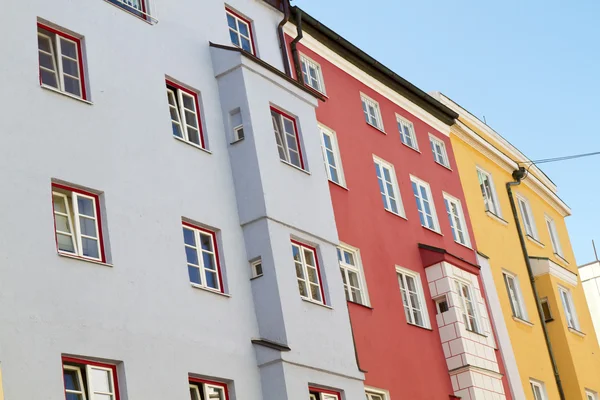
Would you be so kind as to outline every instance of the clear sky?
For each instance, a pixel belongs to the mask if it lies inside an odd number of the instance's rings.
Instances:
[[[488,124],[533,160],[596,151],[600,151],[600,128],[596,125],[599,114],[600,64],[600,0],[559,1],[523,0],[496,1],[466,0],[453,1],[429,0],[293,0],[292,4],[296,5],[400,75],[427,92],[439,90],[480,118],[485,117]],[[559,195],[572,209],[573,215],[567,219],[571,240],[579,265],[595,260],[590,240],[594,239],[600,253],[600,156],[540,166],[559,187]]]

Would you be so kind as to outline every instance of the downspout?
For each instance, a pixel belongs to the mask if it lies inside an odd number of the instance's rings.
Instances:
[[[506,183],[506,187],[519,238],[520,243],[534,296],[536,301],[536,305],[548,351],[551,360],[553,371],[559,394],[561,400],[565,400],[565,396],[557,365],[548,332],[541,304],[538,293],[534,275],[532,269],[526,245],[525,239],[518,216],[512,190],[512,186],[516,186],[520,184],[526,173],[524,167],[521,167],[513,172],[512,176],[515,181]]]
[[[296,6],[295,10],[297,33],[297,37],[292,41],[290,45],[292,53],[292,57],[294,65],[294,68],[296,76],[296,80],[302,84],[304,84],[302,77],[299,55],[298,56],[297,43],[303,38],[302,23],[302,12]]]
[[[278,33],[283,62],[284,70],[287,76],[291,76],[291,71],[288,58],[287,49],[283,28],[289,20],[290,16],[290,0],[282,0],[284,17],[278,26]]]

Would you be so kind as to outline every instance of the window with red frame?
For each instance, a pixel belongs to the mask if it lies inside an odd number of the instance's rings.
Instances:
[[[216,232],[183,222],[183,232],[185,249],[189,276],[191,284],[216,291],[223,292],[223,286],[216,236]]]
[[[65,400],[120,400],[116,365],[101,363],[84,359],[62,356],[63,370],[63,378],[65,394]]]
[[[298,132],[296,119],[280,110],[279,110],[271,106],[271,112],[272,122],[279,154],[281,160],[304,170],[304,164]]]
[[[198,93],[182,86],[171,81],[167,80],[166,85],[167,95],[172,125],[172,132],[175,137],[202,148],[205,148],[200,115],[200,109]]]
[[[54,183],[52,187],[52,193],[56,240],[58,252],[64,254],[71,255],[103,262],[106,262],[103,242],[99,196],[97,194],[68,186]]]
[[[318,261],[317,252],[315,248],[299,242],[292,240],[292,246],[293,258],[295,266],[299,291],[302,298],[319,303],[325,304],[324,295],[322,286],[321,275]]]
[[[226,8],[226,15],[229,31],[231,41],[233,45],[242,49],[254,55],[256,54],[255,50],[253,34],[251,21],[243,17],[238,13],[229,8]]]
[[[40,82],[42,86],[47,86],[82,99],[87,99],[86,84],[84,73],[82,50],[82,39],[38,22],[38,51]]]
[[[309,400],[341,400],[340,392],[322,389],[311,387],[309,387],[309,394],[310,392]]]
[[[227,385],[223,383],[189,377],[189,382],[190,396],[191,400],[229,400]]]

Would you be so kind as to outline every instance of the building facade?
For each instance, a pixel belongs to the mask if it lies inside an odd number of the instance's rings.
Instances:
[[[592,319],[593,326],[594,326],[597,338],[600,331],[600,264],[599,260],[594,262],[579,266],[579,272],[586,299]]]

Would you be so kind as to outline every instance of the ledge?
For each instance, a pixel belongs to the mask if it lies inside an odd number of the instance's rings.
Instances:
[[[569,327],[568,330],[572,333],[583,338],[584,336],[585,338],[586,334],[578,330]]]
[[[381,129],[365,120],[365,123],[372,128],[378,131],[383,134],[387,135],[387,131],[386,133],[383,129]]]
[[[418,154],[422,154],[422,153],[417,146],[417,148],[415,148],[410,146],[403,142],[401,138],[401,143],[406,147],[418,153]]]
[[[362,308],[367,308],[365,309],[373,310],[373,307],[369,306],[370,305],[363,304],[349,300],[347,300],[348,305],[349,304],[352,304]]]
[[[428,327],[418,325],[413,323],[407,322],[408,325],[411,326],[422,329],[428,331],[433,331],[433,329]]]
[[[530,241],[536,245],[541,248],[545,248],[545,245],[538,240],[531,236],[527,234],[526,233],[526,238]]]
[[[440,232],[442,231],[438,231],[422,225],[422,229],[423,228],[429,231],[439,235],[441,236],[445,236]]]
[[[520,318],[515,316],[512,316],[512,319],[517,322],[531,327],[535,325],[531,322]]]
[[[481,333],[475,331],[467,328],[464,329],[469,332],[480,336],[485,337],[486,337],[487,339],[488,335]]]
[[[568,265],[570,265],[570,264],[564,257],[559,254],[555,252],[554,254],[556,258],[557,258],[561,261]]]
[[[434,160],[435,163],[445,168],[450,171],[453,171],[451,167],[443,164],[439,162],[436,160]]]
[[[180,142],[181,142],[195,148],[199,150],[201,150],[209,154],[213,154],[212,153],[211,151],[200,146],[185,140],[185,139],[177,137],[178,136],[173,135],[173,138]]]
[[[190,282],[191,287],[197,289],[205,291],[211,293],[229,298],[231,298],[231,295],[226,293],[207,288],[198,284],[192,283]]]
[[[305,173],[305,174],[310,175],[312,174],[310,172],[295,165],[280,158],[280,161],[285,164],[293,168]]]
[[[302,297],[300,298],[305,302],[316,305],[316,306],[320,306],[327,309],[332,310],[334,309],[330,306],[323,303],[321,303]]]
[[[508,221],[505,220],[499,216],[494,213],[490,211],[485,211],[486,215],[491,218],[502,224],[506,226],[509,224]]]
[[[111,264],[101,261],[88,258],[70,254],[59,251],[58,250],[57,254],[62,257],[78,260],[95,264],[102,265],[108,267],[113,267],[113,264]]]
[[[291,348],[286,344],[282,344],[277,342],[262,338],[258,338],[260,339],[251,339],[251,343],[262,346],[280,351],[285,351],[283,352],[291,351]]]
[[[76,96],[66,92],[64,92],[51,86],[43,84],[40,84],[40,87],[44,89],[73,99],[89,105],[93,105],[94,104],[90,101]]]
[[[349,189],[345,186],[341,184],[335,182],[330,179],[328,179],[329,183],[330,183],[347,191],[349,191]]]
[[[406,221],[408,220],[407,217],[402,215],[398,213],[396,213],[384,207],[384,211],[402,219],[406,220]]]

